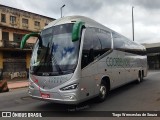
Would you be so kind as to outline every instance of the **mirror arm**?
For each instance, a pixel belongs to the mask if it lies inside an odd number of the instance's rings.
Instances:
[[[40,35],[38,34],[40,33],[29,33],[31,34],[27,34],[22,38],[20,48],[23,49],[25,45],[27,40],[31,37],[38,37],[38,39]]]

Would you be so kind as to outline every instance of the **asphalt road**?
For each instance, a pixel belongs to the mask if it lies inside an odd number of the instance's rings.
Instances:
[[[150,71],[148,75],[141,84],[137,84],[133,82],[122,87],[116,89],[112,91],[105,101],[102,103],[96,103],[94,99],[92,99],[81,104],[76,106],[72,106],[60,104],[56,104],[48,102],[36,100],[31,98],[27,95],[27,88],[24,88],[13,90],[7,93],[1,93],[0,96],[0,111],[160,111],[160,71]]]

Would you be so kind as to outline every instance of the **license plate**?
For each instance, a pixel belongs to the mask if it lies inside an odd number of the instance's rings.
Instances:
[[[50,94],[41,93],[41,97],[45,99],[46,98],[50,98]]]

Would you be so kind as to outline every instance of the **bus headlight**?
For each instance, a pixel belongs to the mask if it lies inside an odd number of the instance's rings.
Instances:
[[[76,84],[72,84],[64,87],[59,90],[65,91],[68,90],[72,90],[78,88],[78,84],[74,83]]]

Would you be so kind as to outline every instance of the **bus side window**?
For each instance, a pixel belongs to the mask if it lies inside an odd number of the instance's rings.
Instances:
[[[115,49],[131,53],[141,55],[145,55],[145,49],[144,49],[138,44],[134,42],[123,36],[118,35],[118,34],[113,32],[112,35],[113,35],[114,49]]]
[[[101,45],[100,41],[95,32],[91,35],[94,35],[92,36],[93,42],[93,50],[94,58],[93,56],[94,60],[100,56],[101,54],[101,49],[102,45]]]
[[[106,52],[111,49],[111,34],[108,32],[104,33],[98,33],[97,35],[99,39],[102,46],[101,53],[101,55],[105,53]]]
[[[87,66],[88,64],[92,62],[94,58],[93,59],[94,54],[93,56],[94,53],[93,48],[93,43],[92,32],[93,32],[91,28],[86,28],[86,30],[84,36],[84,42],[83,46],[82,55],[81,68],[83,68]]]
[[[124,50],[125,50],[125,45],[123,37],[122,37],[119,35],[115,33],[112,34],[113,36],[114,49],[121,50],[119,49]]]
[[[111,49],[111,34],[109,32],[101,30],[102,29],[94,28],[87,28],[84,36],[84,41],[82,55],[82,68],[83,68],[93,61],[106,52]]]

